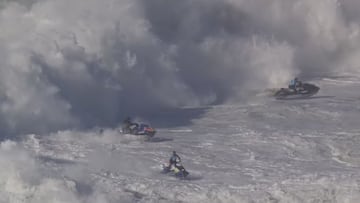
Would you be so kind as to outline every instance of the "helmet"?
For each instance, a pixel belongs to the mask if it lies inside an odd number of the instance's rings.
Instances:
[[[176,154],[176,151],[173,151],[173,154]]]
[[[295,76],[294,81],[298,81],[298,78],[296,77]]]

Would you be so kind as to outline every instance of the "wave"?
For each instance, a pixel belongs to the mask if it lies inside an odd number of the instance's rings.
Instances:
[[[76,0],[69,2],[58,0],[34,0],[30,1],[14,0],[0,3],[0,107],[0,124],[2,134],[43,132],[76,127],[91,127],[95,125],[114,125],[127,115],[148,116],[162,109],[223,103],[229,100],[240,99],[249,91],[283,85],[292,77],[296,75],[306,79],[322,76],[330,76],[343,71],[359,72],[360,44],[359,13],[360,7],[357,0],[336,1],[332,0],[321,1],[303,0],[275,0],[270,3],[266,0],[238,1],[233,0],[195,1],[188,0],[178,1],[155,0],[150,2],[145,0],[111,0],[107,1],[95,0],[82,1]]]

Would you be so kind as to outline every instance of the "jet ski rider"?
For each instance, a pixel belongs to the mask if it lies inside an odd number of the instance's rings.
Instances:
[[[173,164],[176,168],[179,168],[179,165],[181,161],[181,159],[176,152],[177,151],[173,151],[172,155],[169,160],[169,166],[168,166],[170,169]]]
[[[133,120],[128,116],[123,122],[123,129],[127,132],[125,133],[130,133],[134,128],[138,127],[138,124],[131,121]]]
[[[302,85],[301,80],[300,82],[296,76],[294,79],[290,81],[290,83],[288,87],[295,92],[296,92],[300,89]]]

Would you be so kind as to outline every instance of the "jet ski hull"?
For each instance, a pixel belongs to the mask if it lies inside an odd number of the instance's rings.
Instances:
[[[306,83],[302,85],[302,89],[295,91],[291,89],[287,88],[282,88],[274,94],[275,98],[278,99],[298,99],[303,98],[310,97],[316,94],[317,94],[320,89],[320,88],[312,84],[310,84]]]

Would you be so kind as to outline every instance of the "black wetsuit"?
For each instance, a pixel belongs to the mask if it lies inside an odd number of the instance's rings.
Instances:
[[[181,162],[181,158],[176,154],[173,154],[170,159],[169,162],[169,169],[173,164],[175,167],[179,167],[176,165]]]

